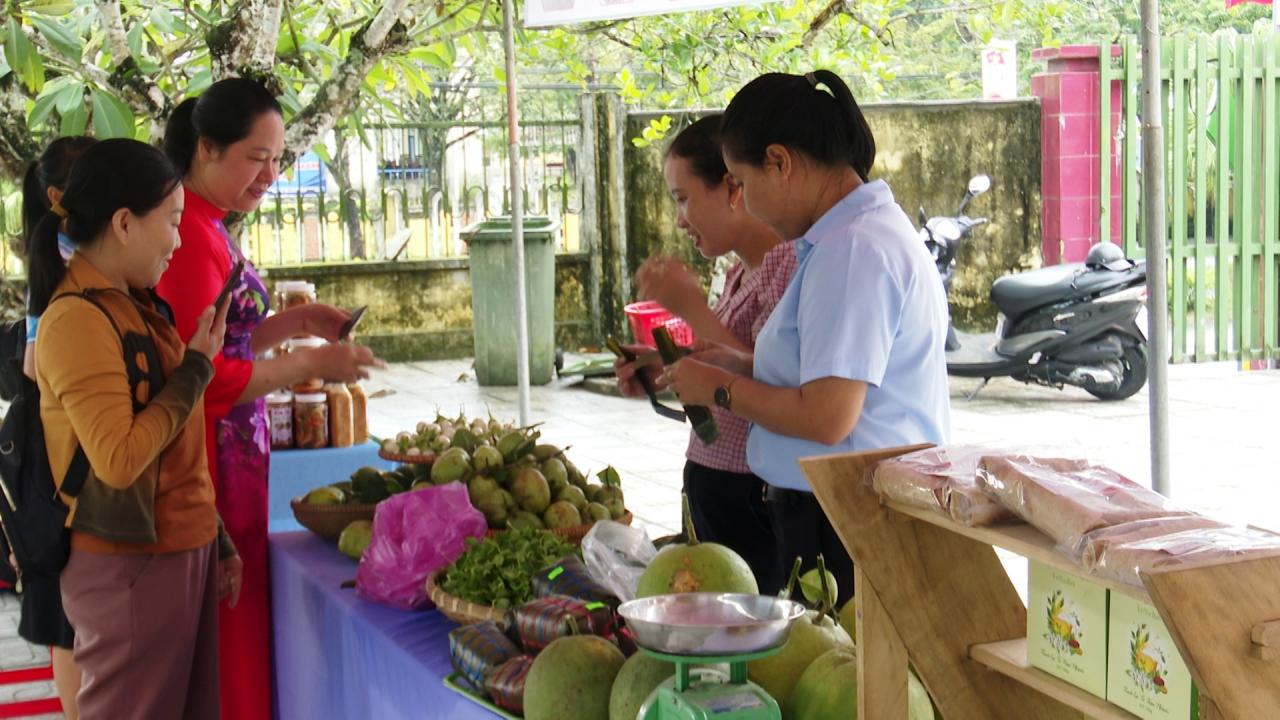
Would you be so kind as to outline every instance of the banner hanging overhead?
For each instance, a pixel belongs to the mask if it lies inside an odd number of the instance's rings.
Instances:
[[[524,18],[526,27],[536,27],[567,24],[590,21],[621,19],[647,15],[666,14],[750,4],[760,4],[760,0],[526,0]]]

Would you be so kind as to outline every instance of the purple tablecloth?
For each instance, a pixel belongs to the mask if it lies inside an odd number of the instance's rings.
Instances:
[[[270,542],[276,717],[282,720],[395,720],[400,718],[461,720],[499,717],[444,687],[443,678],[450,673],[447,633],[457,626],[437,611],[405,612],[357,598],[354,588],[340,589],[341,583],[355,578],[356,564],[339,553],[335,547],[307,532],[271,534]]]

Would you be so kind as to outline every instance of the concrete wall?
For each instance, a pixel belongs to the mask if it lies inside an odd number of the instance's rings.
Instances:
[[[1034,99],[1008,102],[959,102],[868,105],[865,110],[877,138],[878,160],[872,176],[887,180],[913,220],[920,204],[931,214],[953,213],[970,175],[983,172],[993,176],[993,191],[972,204],[969,215],[992,218],[960,253],[960,270],[953,289],[952,311],[960,326],[991,328],[994,314],[987,301],[991,280],[1009,271],[1039,265],[1040,211],[1040,108]],[[599,345],[600,337],[610,331],[626,333],[620,305],[631,299],[630,276],[646,256],[659,251],[677,254],[709,274],[710,267],[674,227],[674,209],[661,174],[662,144],[637,149],[631,142],[656,114],[626,114],[615,95],[584,95],[582,107],[586,131],[580,153],[585,181],[589,169],[597,182],[585,182],[583,202],[583,253],[557,256],[556,322],[558,346],[568,349]],[[466,258],[448,260],[296,265],[268,269],[269,280],[304,279],[316,283],[321,299],[344,307],[371,306],[361,328],[361,338],[387,359],[406,360],[470,356],[472,352],[470,277]],[[700,112],[692,111],[676,116],[678,128]]]
[[[956,324],[968,328],[993,328],[995,312],[987,300],[992,280],[1011,271],[1040,265],[1040,110],[1037,100],[1029,99],[1004,102],[974,101],[874,104],[863,107],[877,140],[878,153],[872,177],[886,180],[913,221],[920,205],[930,214],[953,214],[971,175],[985,173],[993,178],[993,190],[970,205],[968,215],[990,217],[991,223],[978,229],[969,244],[961,249],[951,302]],[[685,236],[674,227],[674,208],[661,174],[662,144],[639,149],[629,143],[625,151],[627,259],[632,271],[653,252],[675,253],[708,272],[711,265],[699,259]],[[626,137],[636,137],[659,113],[635,113],[627,117]],[[698,111],[675,115],[673,127],[683,127]]]
[[[323,301],[345,308],[370,306],[358,332],[361,342],[368,344],[381,358],[399,361],[467,357],[473,354],[470,272],[466,258],[443,260],[301,265],[275,267],[265,270],[269,286],[280,280],[305,280],[316,284],[318,297]],[[588,260],[586,254],[562,254],[556,256],[556,345],[571,350],[596,342],[590,331],[590,314],[586,299]]]

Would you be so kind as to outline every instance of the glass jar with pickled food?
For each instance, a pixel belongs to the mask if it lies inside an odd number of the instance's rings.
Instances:
[[[295,394],[293,407],[294,419],[294,439],[296,447],[306,449],[326,448],[329,444],[328,429],[328,396],[322,393]]]

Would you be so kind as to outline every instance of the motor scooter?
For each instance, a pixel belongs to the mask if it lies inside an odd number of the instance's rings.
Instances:
[[[969,397],[974,397],[993,377],[1010,377],[1021,382],[1055,387],[1076,386],[1103,400],[1124,400],[1139,391],[1146,382],[1148,349],[1146,334],[1146,266],[1125,257],[1123,251],[1111,242],[1094,245],[1084,263],[1067,263],[1004,276],[994,281],[989,296],[1000,313],[994,333],[969,334],[949,326],[946,348],[948,373],[952,376],[982,378],[982,383]],[[970,218],[963,213],[971,201],[991,188],[991,179],[985,175],[973,176],[954,216],[926,217],[923,207],[919,209],[920,237],[932,254],[948,295],[954,278],[959,247],[987,218]]]

